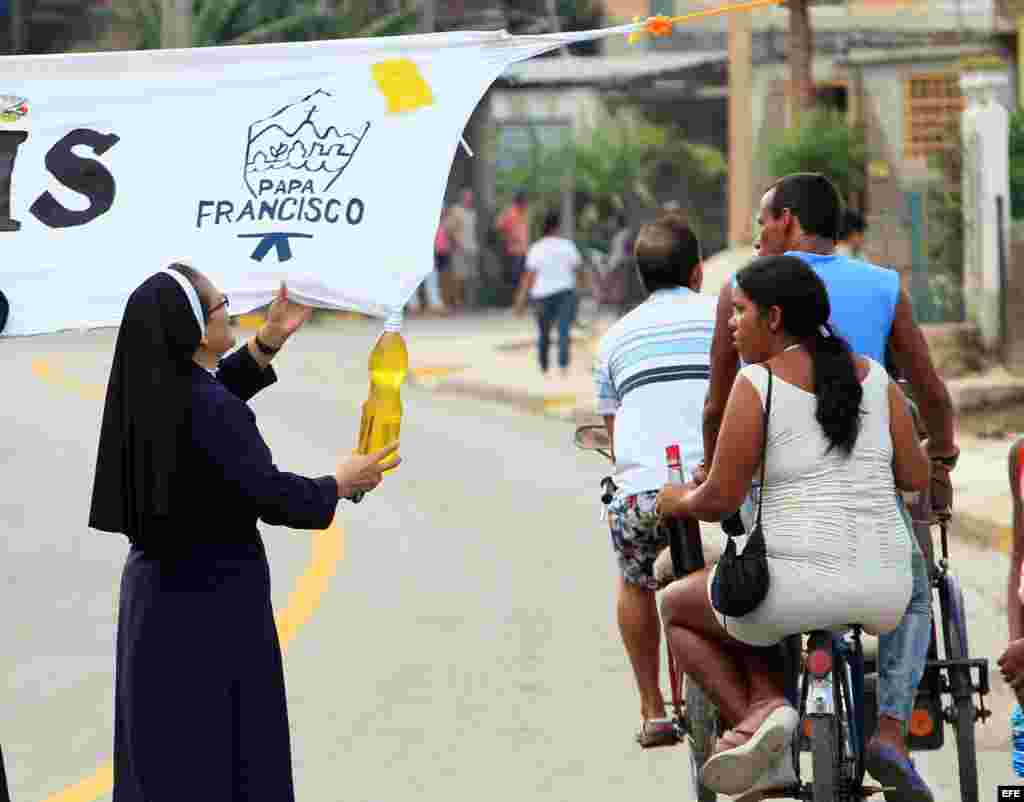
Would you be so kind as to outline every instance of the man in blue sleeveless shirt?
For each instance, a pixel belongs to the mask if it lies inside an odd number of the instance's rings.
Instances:
[[[760,255],[788,254],[804,259],[826,283],[832,311],[831,323],[856,352],[885,365],[887,346],[895,363],[909,383],[930,437],[926,446],[933,463],[933,508],[947,510],[952,502],[949,476],[959,452],[954,442],[952,401],[932,362],[926,340],[914,320],[908,294],[901,288],[899,273],[834,252],[841,215],[840,196],[830,181],[820,174],[803,173],[786,176],[771,186],[761,199],[758,220],[761,231],[756,246]],[[910,718],[918,685],[924,672],[931,632],[930,588],[927,567],[912,532],[914,588],[908,609],[897,629],[879,638],[879,727],[866,748],[866,765],[870,773],[885,786],[896,789],[885,793],[886,802],[933,802],[933,794],[910,760],[903,729]],[[704,413],[705,463],[710,466],[726,403],[740,363],[727,323],[733,312],[731,281],[720,291],[711,356],[711,381]]]

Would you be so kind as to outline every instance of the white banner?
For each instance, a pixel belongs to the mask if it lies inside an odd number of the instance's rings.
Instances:
[[[629,32],[636,25],[572,34],[514,37],[502,32],[466,32],[290,44],[0,58],[0,288],[10,304],[5,336],[118,324],[128,295],[144,278],[178,258],[190,261],[229,295],[233,315],[267,304],[283,277],[296,300],[322,307],[358,310],[378,317],[405,303],[433,268],[433,243],[450,168],[466,122],[485,91],[509,64],[570,42]]]

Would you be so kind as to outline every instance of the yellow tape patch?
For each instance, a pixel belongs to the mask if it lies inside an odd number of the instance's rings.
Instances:
[[[431,89],[414,62],[405,58],[398,58],[379,62],[371,66],[371,74],[378,87],[388,102],[388,112],[393,113],[409,112],[434,104],[434,99]]]

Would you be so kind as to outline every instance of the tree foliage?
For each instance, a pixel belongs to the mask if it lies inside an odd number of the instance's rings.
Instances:
[[[928,267],[926,291],[916,291],[913,298],[915,315],[922,322],[954,321],[963,319],[963,298],[962,293],[965,232],[962,191],[963,148],[959,119],[948,122],[945,133],[945,140],[950,146],[929,156],[929,165],[940,177],[928,187],[925,196],[925,232]]]
[[[797,172],[819,172],[831,179],[844,198],[849,198],[852,193],[862,191],[865,185],[866,150],[863,133],[859,128],[849,125],[842,114],[827,109],[817,109],[807,114],[796,127],[787,130],[769,140],[766,149],[767,164],[773,176],[782,176]]]
[[[192,47],[234,44],[244,44],[398,34],[413,32],[417,24],[417,12],[411,0],[405,3],[400,11],[380,16],[372,15],[365,2],[341,0],[333,10],[319,0],[193,0],[192,15]],[[118,13],[118,21],[137,33],[137,49],[158,49],[161,44],[162,13],[160,0],[130,0],[126,9]]]
[[[527,157],[518,166],[498,170],[497,187],[500,196],[507,198],[520,189],[528,191],[540,205],[557,206],[567,174],[572,177],[577,200],[577,226],[583,233],[613,216],[639,205],[650,207],[659,206],[658,187],[683,179],[696,198],[720,182],[727,170],[724,155],[713,147],[686,142],[675,128],[639,121],[626,112],[608,115],[594,126],[580,131],[575,139],[559,146],[545,146],[535,138]],[[701,210],[692,209],[695,223]]]

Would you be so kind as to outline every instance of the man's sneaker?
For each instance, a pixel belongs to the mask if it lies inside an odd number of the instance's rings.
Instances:
[[[897,749],[887,744],[871,741],[865,751],[865,767],[872,777],[884,787],[893,789],[884,792],[886,802],[934,802],[934,797],[927,784],[918,772],[912,760],[903,756]]]

